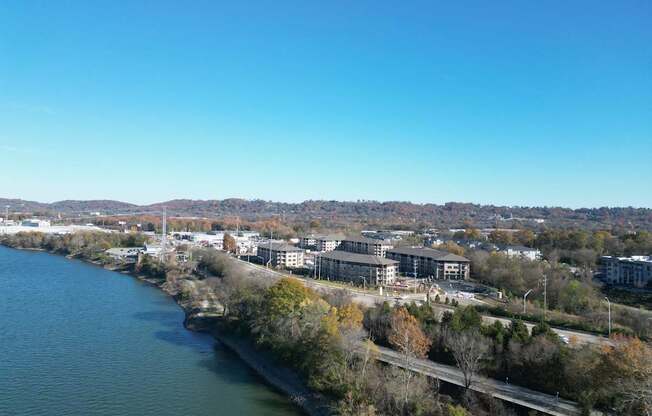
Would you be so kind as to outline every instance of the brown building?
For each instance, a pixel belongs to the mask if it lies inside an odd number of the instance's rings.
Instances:
[[[399,269],[401,273],[409,276],[425,278],[430,277],[437,279],[445,279],[464,280],[469,278],[470,272],[470,261],[464,257],[443,251],[428,248],[418,247],[403,247],[389,250],[385,253],[388,259],[392,259],[399,262]]]
[[[398,262],[386,258],[365,254],[352,253],[339,250],[336,250],[319,255],[316,261],[316,265],[319,277],[339,280],[378,285],[386,285],[394,282],[398,274]]]

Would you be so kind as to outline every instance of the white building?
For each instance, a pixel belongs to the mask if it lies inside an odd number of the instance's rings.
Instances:
[[[258,255],[262,260],[263,264],[269,264],[273,267],[296,268],[304,266],[304,251],[301,249],[285,243],[271,242],[273,243],[263,244],[259,245],[257,251]]]
[[[49,221],[37,219],[28,219],[21,221],[21,225],[24,227],[50,227],[51,225]]]
[[[299,246],[305,249],[309,249],[321,252],[328,252],[337,249],[340,245],[345,236],[337,234],[315,235],[311,234],[303,237],[300,239]]]
[[[542,256],[540,250],[523,246],[515,246],[506,245],[498,247],[498,251],[505,254],[509,257],[517,257],[524,258],[530,260],[539,260]]]

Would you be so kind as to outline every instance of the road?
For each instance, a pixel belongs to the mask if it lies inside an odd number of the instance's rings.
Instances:
[[[490,395],[495,398],[510,402],[554,416],[571,416],[580,415],[581,411],[576,403],[522,387],[483,377],[477,376],[469,388],[475,391]],[[462,373],[458,368],[423,359],[411,359],[407,369],[431,377],[460,386],[464,387],[464,378]],[[400,353],[384,347],[378,347],[379,351],[378,360],[403,368],[407,368]],[[593,411],[592,415],[601,416],[601,412]]]
[[[558,416],[573,416],[582,414],[576,403],[522,387],[493,379],[478,376],[472,384],[470,388],[475,391],[490,395],[495,398],[513,403],[551,415]],[[457,367],[446,365],[423,359],[412,359],[408,369],[440,380],[460,386],[464,386],[464,378],[461,371]],[[353,300],[367,306],[371,306],[393,298],[368,293],[351,288],[346,288],[353,295]],[[377,360],[401,367],[405,366],[400,353],[385,347],[378,347],[379,353]],[[286,274],[255,264],[243,262],[244,265],[258,275],[263,275],[275,279],[288,276]],[[605,342],[606,338],[570,331],[555,329],[560,335],[573,336],[580,342],[595,343]],[[331,291],[343,289],[339,287],[334,287],[325,282],[296,277],[309,287],[323,291]],[[484,322],[491,323],[497,320],[507,324],[511,323],[508,319],[483,316]],[[434,305],[440,313],[454,308],[448,308],[441,305]],[[413,301],[414,297],[400,300],[399,303],[408,303]],[[592,411],[593,416],[603,415],[599,412]],[[532,324],[526,324],[531,330]],[[420,295],[422,301],[424,295]]]
[[[351,294],[353,301],[360,304],[368,307],[372,307],[380,303],[387,301],[402,304],[408,304],[412,302],[420,303],[425,300],[425,294],[404,294],[399,297],[375,294],[357,289],[338,286],[334,286],[326,282],[303,277],[295,277],[308,286],[319,291],[330,292],[343,289],[347,290]],[[593,334],[557,328],[552,328],[558,335],[568,337],[572,345],[594,344],[599,345],[609,342],[608,338]],[[288,276],[286,273],[282,273],[275,270],[266,268],[260,265],[239,260],[243,265],[256,273],[260,275],[266,275],[276,279]],[[506,326],[511,324],[511,319],[483,315],[483,322],[490,324],[499,321]],[[439,304],[432,304],[440,315],[447,311],[453,311],[455,307],[449,307]],[[535,324],[525,322],[525,324],[530,331]]]

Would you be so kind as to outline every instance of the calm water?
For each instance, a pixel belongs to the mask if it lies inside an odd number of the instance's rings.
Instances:
[[[211,337],[185,330],[182,325],[183,314],[176,304],[161,292],[130,277],[54,255],[8,249],[0,246],[0,416],[77,415],[174,415],[197,416],[299,415],[298,411],[282,396],[266,385],[233,354],[216,345]]]

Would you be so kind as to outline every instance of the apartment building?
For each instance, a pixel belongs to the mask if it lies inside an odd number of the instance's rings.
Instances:
[[[273,243],[258,245],[257,254],[262,260],[263,264],[271,264],[272,267],[297,268],[304,266],[304,251],[297,247],[284,243],[273,242]]]
[[[387,250],[386,257],[399,262],[399,271],[408,276],[424,278],[429,277],[440,279],[464,280],[469,278],[470,272],[470,260],[454,254],[443,251],[421,247],[403,247]]]
[[[600,259],[600,271],[605,282],[609,284],[630,286],[640,288],[647,286],[652,283],[652,256],[639,256],[625,257],[603,256]]]
[[[386,285],[391,284],[395,281],[398,274],[398,262],[385,258],[367,254],[363,254],[353,253],[339,250],[335,250],[319,255],[316,260],[317,274],[322,278],[328,278],[338,280],[377,285]]]
[[[360,236],[353,237],[345,237],[337,249],[352,253],[365,254],[377,256],[381,257],[385,257],[386,251],[393,248],[393,243],[384,240],[368,238]]]
[[[332,251],[338,248],[345,237],[342,235],[337,234],[333,234],[319,235],[312,234],[303,237],[300,239],[299,246],[305,249],[309,249],[324,252]]]

